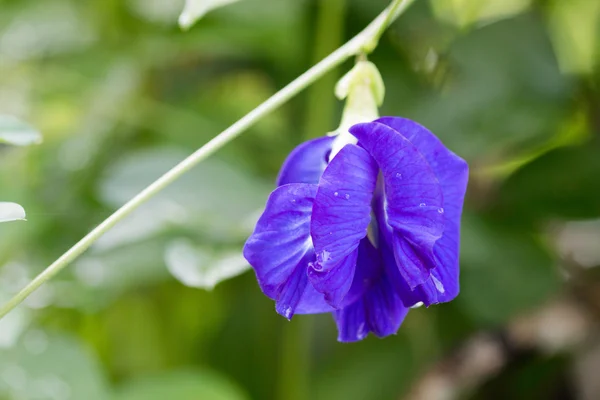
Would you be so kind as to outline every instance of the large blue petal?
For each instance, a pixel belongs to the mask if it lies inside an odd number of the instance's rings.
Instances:
[[[323,295],[319,293],[308,283],[307,274],[308,264],[316,260],[310,235],[310,217],[317,186],[309,184],[287,184],[275,189],[270,195],[264,212],[257,224],[254,232],[247,241],[244,247],[244,256],[255,270],[260,287],[267,296],[276,301],[276,311],[289,319],[296,313],[315,313],[332,311],[331,307],[324,301]]]
[[[420,124],[404,118],[394,117],[384,117],[376,121],[392,128],[408,139],[426,159],[433,170],[441,186],[443,195],[443,206],[445,218],[445,227],[443,235],[435,244],[434,251],[436,262],[436,267],[432,272],[432,278],[425,282],[413,297],[427,304],[450,301],[458,295],[459,289],[459,262],[460,222],[462,210],[468,179],[468,166],[466,162],[447,148],[443,144],[434,134]]]
[[[314,202],[311,225],[311,233],[317,258],[316,262],[310,266],[308,274],[310,281],[317,290],[325,294],[326,301],[336,308],[340,306],[353,281],[357,255],[357,248],[361,239],[366,236],[371,217],[371,201],[377,178],[377,165],[371,156],[363,149],[355,145],[346,145],[331,161],[321,176]]]
[[[356,269],[356,274],[351,291],[352,293],[357,285],[363,293],[355,301],[341,309],[335,311],[334,315],[338,328],[338,340],[342,342],[350,342],[364,339],[369,332],[373,332],[377,337],[383,337],[397,332],[408,311],[395,291],[385,270],[378,250],[373,247],[368,238],[364,238],[360,243],[358,261]]]
[[[284,162],[277,178],[277,187],[289,183],[308,183],[317,184],[323,171],[327,165],[327,157],[331,150],[332,144],[335,137],[331,136],[327,136],[310,140],[299,145],[290,153]]]
[[[354,125],[349,131],[358,138],[360,144],[373,156],[382,172],[384,181],[386,221],[393,229],[391,243],[396,261],[402,276],[412,290],[430,278],[430,272],[436,265],[434,257],[434,244],[444,233],[444,215],[442,190],[434,173],[427,161],[415,146],[397,131],[381,123],[374,122]]]

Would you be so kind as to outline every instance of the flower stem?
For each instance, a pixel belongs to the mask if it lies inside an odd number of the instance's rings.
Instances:
[[[391,4],[361,32],[297,78],[204,145],[159,178],[126,203],[95,228],[49,266],[6,303],[0,309],[0,319],[7,314],[39,287],[58,273],[84,252],[107,231],[132,212],[196,165],[255,124],[259,120],[279,107],[332,69],[351,57],[361,52],[365,45],[371,45],[389,24],[394,21],[413,0],[393,0]]]
[[[366,41],[362,48],[363,52],[370,53],[377,47],[380,38],[386,29],[414,0],[402,0],[398,1],[394,1],[387,9],[387,13],[385,14],[385,18],[379,26],[376,32],[372,37],[371,41]]]

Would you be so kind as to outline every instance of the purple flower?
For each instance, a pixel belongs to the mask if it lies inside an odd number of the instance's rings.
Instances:
[[[332,312],[338,327],[340,342],[362,340],[370,331],[380,337],[395,333],[411,307],[421,303],[428,305],[452,300],[459,292],[459,268],[458,261],[460,220],[468,176],[468,167],[466,162],[446,148],[430,131],[413,121],[395,117],[384,117],[373,122],[354,125],[349,130],[358,140],[358,145],[347,144],[328,162],[334,137],[327,137],[311,140],[297,147],[285,161],[277,181],[278,187],[271,193],[264,212],[244,248],[244,256],[254,268],[260,287],[267,296],[275,300],[277,312],[289,319],[295,314]]]

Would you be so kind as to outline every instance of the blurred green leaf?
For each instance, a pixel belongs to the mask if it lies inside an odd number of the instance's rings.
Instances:
[[[179,24],[182,29],[188,29],[198,20],[211,10],[233,3],[240,0],[186,0],[185,6],[183,11],[179,18]]]
[[[163,317],[156,303],[148,300],[145,296],[135,293],[126,295],[105,312],[105,324],[104,339],[109,345],[107,349],[108,362],[112,371],[125,378],[159,371],[168,364],[170,346],[165,337],[164,331],[172,328],[163,324]],[[124,324],[129,326],[126,332],[121,331]]]
[[[74,288],[64,293],[58,293],[59,301],[68,303],[79,308],[95,310],[104,306],[126,291],[162,282],[170,278],[163,261],[164,247],[164,241],[159,237],[128,244],[120,247],[97,250],[93,250],[75,262],[73,271],[78,282],[82,286],[78,292]]]
[[[520,223],[528,223],[547,220],[554,218],[573,219],[593,218],[600,216],[600,161],[600,150],[595,144],[588,144],[581,146],[559,148],[547,153],[518,170],[501,186],[492,211],[496,216]]]
[[[248,263],[242,255],[240,250],[234,251],[219,252],[208,248],[199,248],[189,241],[184,239],[179,239],[168,244],[165,254],[165,259],[168,269],[173,276],[186,286],[208,289],[212,289],[218,283],[236,276],[248,270],[250,267]]]
[[[181,13],[185,0],[172,0],[166,2],[162,0],[127,0],[127,5],[133,12],[149,21],[168,25],[172,25],[177,18]]]
[[[71,399],[104,400],[109,399],[109,393],[106,381],[96,360],[84,346],[77,340],[71,337],[58,335],[50,335],[40,330],[31,330],[26,333],[15,347],[0,351],[0,388],[0,397],[5,394],[10,399]]]
[[[501,1],[493,0],[430,0],[432,8],[436,16],[442,20],[451,23],[460,27],[466,27],[476,22],[482,22],[489,23],[501,19],[513,16],[526,10],[531,5],[531,0],[505,0]]]
[[[5,222],[19,220],[24,220],[26,217],[25,210],[19,205],[15,203],[7,202],[0,202],[0,222]]]
[[[5,348],[10,348],[15,345],[18,339],[29,323],[30,319],[30,315],[26,309],[20,308],[14,310],[9,314],[0,320],[0,349]],[[6,300],[9,296],[3,296],[2,301]],[[2,287],[2,288],[4,292],[4,287]]]
[[[400,393],[405,390],[417,373],[421,364],[428,361],[423,357],[415,357],[415,347],[423,345],[431,349],[432,343],[423,330],[424,326],[415,326],[415,330],[421,328],[417,339],[419,343],[412,342],[407,333],[407,323],[416,322],[410,314],[403,324],[401,332],[397,336],[389,337],[384,341],[371,337],[360,343],[353,344],[347,349],[347,344],[329,343],[320,350],[317,358],[316,391],[314,398],[320,400],[348,400],[401,399]],[[372,385],[376,380],[378,385]]]
[[[523,154],[554,137],[563,120],[569,115],[566,105],[573,88],[572,82],[561,75],[543,26],[539,20],[530,15],[524,15],[487,26],[470,32],[453,43],[448,50],[447,61],[447,75],[443,86],[438,93],[429,94],[420,102],[413,102],[412,118],[422,123],[438,135],[448,147],[469,160],[492,160],[505,157],[505,154]]]
[[[461,234],[461,292],[457,300],[463,310],[471,316],[479,324],[501,324],[515,316],[539,306],[558,289],[560,280],[552,258],[548,253],[535,239],[533,235],[522,230],[512,230],[489,224],[468,214],[463,219]]]
[[[22,146],[41,143],[42,139],[41,134],[36,130],[27,124],[12,116],[4,115],[0,115],[0,143]]]
[[[7,62],[16,62],[38,58],[49,55],[64,54],[85,48],[94,42],[96,38],[95,24],[86,23],[84,7],[81,3],[64,0],[55,0],[48,2],[25,2],[19,7],[7,7],[3,5],[3,12],[0,16],[0,32],[3,39],[0,43],[0,57]]]
[[[560,127],[557,128],[557,132],[554,137],[544,143],[540,144],[537,149],[532,149],[529,153],[524,152],[511,159],[503,160],[499,163],[495,165],[487,165],[474,171],[474,176],[482,179],[497,178],[503,179],[507,177],[525,165],[552,150],[566,146],[570,146],[581,145],[591,138],[591,134],[587,117],[583,112],[578,111],[569,118],[564,120]]]
[[[548,15],[550,32],[561,69],[568,73],[591,73],[599,62],[600,52],[600,2],[587,0],[572,0],[568,1],[558,0],[552,0],[549,6]]]
[[[0,115],[0,144],[4,143],[14,145],[22,146],[40,143],[42,139],[40,133],[36,130],[13,116],[5,115]],[[0,222],[5,222],[19,220],[25,220],[26,216],[25,210],[19,204],[8,202],[0,202]]]
[[[182,370],[150,376],[129,382],[119,389],[112,400],[163,400],[167,399],[188,400],[208,399],[213,400],[245,400],[249,398],[235,384],[217,373],[209,370]]]
[[[176,225],[189,227],[202,232],[210,231],[213,237],[225,241],[242,240],[249,234],[257,217],[256,213],[264,207],[265,200],[272,187],[233,166],[217,159],[213,158],[203,162],[164,190],[142,207],[147,218],[156,220],[161,226]],[[100,188],[101,197],[110,205],[117,207],[122,205],[149,184],[186,157],[186,153],[174,149],[164,148],[155,148],[128,154],[125,158],[114,163],[108,172]]]

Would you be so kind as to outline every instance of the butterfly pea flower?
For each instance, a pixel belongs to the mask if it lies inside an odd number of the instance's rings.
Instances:
[[[334,137],[325,137],[312,140],[297,147],[286,159],[277,180],[277,188],[270,195],[264,212],[244,248],[244,255],[255,270],[260,287],[267,296],[276,301],[276,311],[290,320],[294,314],[332,313],[338,327],[340,341],[355,341],[363,339],[370,331],[380,337],[396,333],[410,307],[422,304],[427,306],[452,300],[459,293],[459,269],[458,260],[460,220],[468,176],[468,167],[466,162],[446,148],[437,137],[424,127],[408,119],[385,116],[372,122],[353,125],[349,130],[359,143],[345,145],[334,157],[330,157]]]
[[[255,270],[259,285],[265,294],[276,302],[276,311],[290,320],[294,314],[332,313],[338,327],[338,340],[344,342],[362,340],[371,332],[380,337],[396,333],[410,308],[422,304],[427,306],[452,300],[459,293],[459,266],[458,261],[460,220],[468,176],[467,163],[445,147],[439,139],[424,127],[410,120],[396,117],[383,117],[372,122],[353,125],[348,131],[357,139],[357,144],[347,144],[331,158],[334,137],[317,138],[300,145],[286,159],[277,180],[277,187],[270,195],[264,211],[244,248],[244,255]]]

